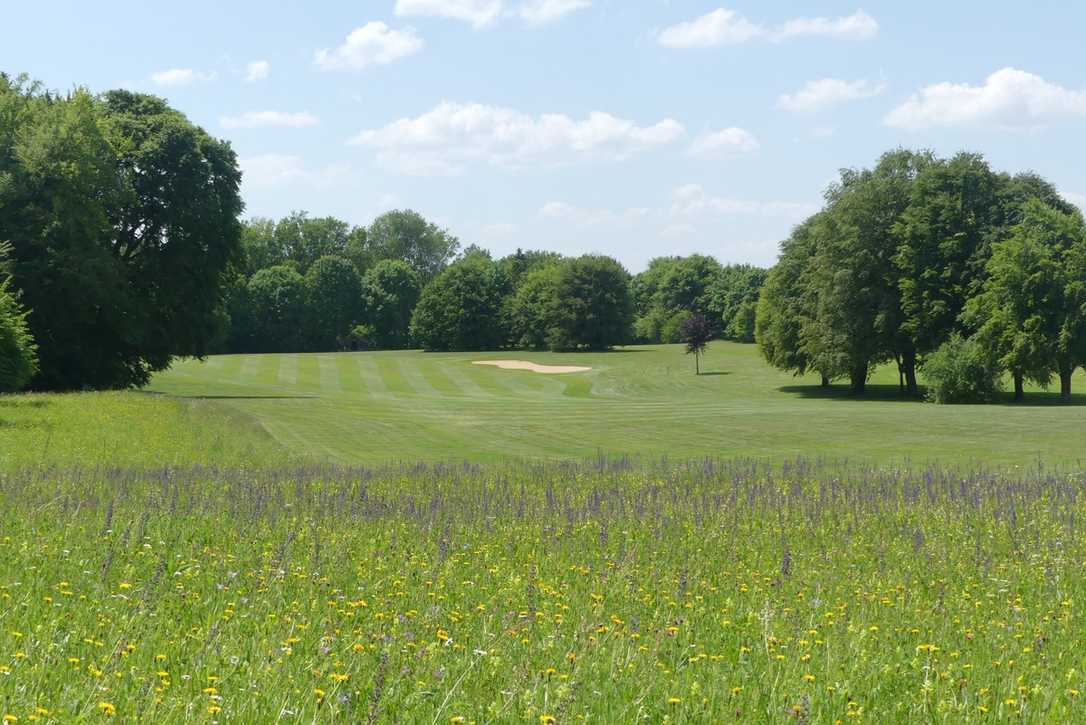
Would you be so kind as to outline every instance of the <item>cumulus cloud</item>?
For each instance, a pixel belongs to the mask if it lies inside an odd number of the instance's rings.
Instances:
[[[1086,119],[1086,90],[1072,90],[1047,81],[1040,76],[1013,68],[1003,68],[988,76],[984,83],[978,86],[945,82],[925,87],[887,115],[884,121],[888,126],[907,129],[920,129],[943,126],[986,125],[1002,128],[1031,129],[1066,119]]]
[[[579,207],[562,202],[553,201],[546,204],[539,210],[539,216],[546,219],[560,220],[583,226],[614,225],[625,225],[634,224],[643,219],[650,214],[650,210],[645,208],[634,208],[618,211],[606,209],[592,209]]]
[[[252,157],[244,157],[238,160],[243,173],[243,183],[247,186],[255,188],[278,188],[297,185],[303,185],[318,188],[328,188],[342,181],[349,174],[349,168],[345,165],[332,165],[316,169],[309,168],[301,157],[292,155],[266,154]]]
[[[269,62],[264,60],[257,60],[247,64],[244,79],[247,82],[256,82],[268,78],[271,66]]]
[[[220,119],[221,125],[226,128],[300,128],[316,125],[319,121],[317,117],[308,112],[292,113],[268,110],[266,111],[251,111],[235,116],[227,116]]]
[[[215,74],[199,72],[190,68],[174,68],[153,73],[150,78],[155,84],[166,87],[179,87],[193,84],[199,82],[211,81],[215,79]]]
[[[778,42],[804,37],[823,37],[854,40],[868,39],[877,35],[879,27],[874,18],[860,10],[848,16],[836,18],[817,17],[791,19],[778,26],[768,26],[750,21],[738,12],[721,7],[700,17],[665,28],[658,34],[658,42],[665,47],[676,48],[693,48],[740,44],[761,39]]]
[[[874,97],[883,93],[886,87],[884,83],[872,83],[866,80],[849,81],[831,78],[825,78],[808,82],[800,89],[794,93],[780,95],[776,104],[779,109],[792,112],[816,112],[845,103]]]
[[[686,216],[707,213],[730,215],[752,215],[770,217],[780,217],[792,219],[801,219],[817,211],[819,206],[813,203],[781,201],[761,201],[709,196],[701,185],[689,184],[678,188],[673,192],[671,212],[676,216]]]
[[[719,158],[731,155],[753,152],[760,148],[760,144],[754,135],[744,129],[736,127],[729,127],[719,131],[705,134],[694,141],[689,150],[689,155],[700,158]]]
[[[468,163],[481,162],[516,167],[528,163],[564,163],[580,158],[624,159],[640,151],[674,142],[685,133],[683,126],[672,118],[646,127],[602,112],[593,112],[581,121],[562,114],[531,115],[512,109],[476,104],[443,102],[432,110],[413,118],[401,118],[381,128],[365,130],[350,140],[351,144],[375,149],[381,164],[401,172],[418,175],[459,174]]]
[[[520,17],[530,24],[539,25],[555,21],[572,13],[587,8],[591,6],[591,0],[529,0],[520,6],[519,13]]]
[[[352,31],[347,37],[344,43],[333,49],[322,49],[317,51],[314,57],[314,61],[318,68],[327,71],[361,71],[373,65],[385,65],[418,52],[424,45],[423,39],[417,35],[413,29],[396,30],[379,21],[373,21]]]
[[[476,28],[482,28],[493,24],[503,12],[503,0],[397,0],[395,6],[395,15],[400,16],[423,16],[440,17],[468,22]]]

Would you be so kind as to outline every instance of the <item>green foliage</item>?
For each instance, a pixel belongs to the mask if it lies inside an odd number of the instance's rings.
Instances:
[[[587,255],[564,261],[558,268],[554,289],[555,301],[555,313],[547,343],[552,350],[571,350],[576,349],[603,350],[627,342],[632,335],[633,307],[629,286],[631,276],[616,260],[605,256]]]
[[[422,291],[419,276],[410,265],[400,260],[382,260],[365,273],[363,284],[363,307],[371,344],[380,348],[393,349],[406,347],[410,342],[409,333],[412,313],[418,303]]]
[[[414,311],[410,328],[411,338],[426,350],[474,350],[498,348],[506,342],[507,334],[500,323],[503,300],[509,289],[508,280],[497,263],[482,254],[471,254],[446,268],[425,288]]]
[[[725,338],[746,343],[754,342],[756,309],[760,293],[768,274],[767,270],[749,265],[729,265],[721,268],[712,281],[707,292],[707,305],[709,316],[718,320],[720,334]]]
[[[310,318],[308,306],[308,291],[305,279],[291,266],[281,265],[258,271],[248,282],[246,295],[252,311],[252,350],[258,352],[289,352],[303,350],[306,344],[306,325]]]
[[[27,319],[29,312],[19,303],[18,294],[11,289],[11,285],[9,257],[11,249],[9,244],[0,242],[0,393],[17,391],[26,386],[37,370],[37,347],[29,330]]]
[[[230,146],[212,138],[159,98],[117,90],[96,98],[79,89],[64,97],[0,75],[0,237],[12,241],[14,283],[33,312],[28,321],[39,346],[40,369],[32,384],[38,388],[119,387],[144,384],[151,372],[165,368],[175,356],[205,355],[218,334],[226,272],[239,255],[240,170]]]
[[[535,350],[547,350],[558,334],[557,327],[561,302],[558,296],[559,265],[557,262],[539,266],[523,275],[515,292],[506,300],[505,317],[512,344],[516,347]]]
[[[447,231],[429,222],[419,214],[410,210],[398,210],[388,212],[374,220],[367,231],[359,252],[367,261],[359,268],[365,268],[382,259],[400,260],[406,262],[415,270],[423,284],[429,283],[454,259],[460,247],[460,241]]]
[[[344,340],[362,317],[363,288],[358,272],[353,263],[342,257],[327,255],[319,258],[311,265],[305,275],[307,316],[308,322],[306,329],[309,350],[333,350],[340,349]]]
[[[947,341],[925,359],[923,368],[927,385],[927,398],[933,402],[945,404],[992,401],[1001,390],[999,366],[986,348],[978,340],[963,338],[958,332],[953,332]]]

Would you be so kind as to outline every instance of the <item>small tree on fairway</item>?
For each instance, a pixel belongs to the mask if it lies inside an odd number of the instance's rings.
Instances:
[[[682,338],[686,345],[686,354],[695,354],[696,374],[700,376],[700,357],[713,337],[713,330],[711,322],[705,316],[696,313],[689,316],[683,320],[680,327]]]

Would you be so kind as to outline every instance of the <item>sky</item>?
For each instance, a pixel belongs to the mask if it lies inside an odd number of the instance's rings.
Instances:
[[[771,265],[791,227],[818,208],[823,191],[843,167],[871,166],[882,152],[898,146],[983,153],[997,171],[1041,173],[1078,205],[1086,207],[1086,52],[1082,44],[1086,4],[1079,1],[923,0],[777,2],[678,0],[233,0],[172,2],[39,0],[5,7],[0,52],[0,71],[26,74],[62,92],[80,85],[94,92],[123,88],[160,95],[213,135],[230,140],[243,168],[246,216],[282,217],[296,209],[364,225],[389,208],[410,208],[500,257],[519,248],[613,255],[637,273],[655,256],[706,253],[723,261]]]

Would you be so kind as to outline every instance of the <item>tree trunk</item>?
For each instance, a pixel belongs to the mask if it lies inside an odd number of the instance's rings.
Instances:
[[[915,350],[904,354],[902,363],[904,370],[906,382],[906,391],[909,396],[919,396],[919,390],[916,371],[917,365],[916,355]]]
[[[855,395],[864,395],[866,388],[866,384],[868,372],[868,367],[867,363],[855,365],[850,372],[850,386],[851,392]]]
[[[696,371],[696,375],[700,377],[700,354],[697,352],[695,352]]]
[[[900,355],[896,355],[895,357],[899,374],[899,394],[904,396],[905,390],[904,370],[902,358]]]
[[[821,388],[829,388],[831,382],[829,377],[825,373],[821,373]]]
[[[1061,399],[1065,402],[1070,402],[1072,398],[1072,378],[1074,370],[1073,368],[1066,370],[1060,370],[1061,394]]]
[[[1020,372],[1016,371],[1013,373],[1014,385],[1014,399],[1017,403],[1024,399],[1024,375]]]

